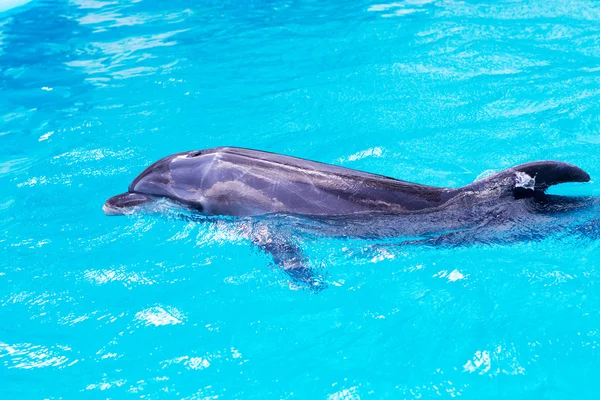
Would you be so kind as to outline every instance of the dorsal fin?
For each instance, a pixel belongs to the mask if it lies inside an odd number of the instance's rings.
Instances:
[[[538,161],[524,164],[511,168],[514,171],[526,174],[535,181],[533,182],[535,191],[544,191],[550,186],[562,183],[571,182],[588,182],[591,178],[585,171],[571,164],[555,161]]]
[[[465,189],[472,190],[481,190],[484,188],[494,188],[511,193],[517,198],[526,197],[533,197],[544,193],[547,188],[553,185],[569,182],[588,182],[591,178],[585,171],[573,165],[567,163],[555,161],[537,161],[516,166],[486,177],[473,183],[465,187]]]

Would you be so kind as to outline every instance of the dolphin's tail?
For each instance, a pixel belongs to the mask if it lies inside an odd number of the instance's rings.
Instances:
[[[550,186],[562,183],[573,182],[589,182],[590,176],[579,167],[564,162],[554,161],[537,161],[519,165],[486,177],[465,187],[466,190],[498,189],[510,189],[515,197],[531,197],[545,192]]]

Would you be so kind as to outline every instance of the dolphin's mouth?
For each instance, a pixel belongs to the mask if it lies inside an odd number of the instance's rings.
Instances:
[[[155,201],[155,197],[139,193],[131,192],[127,192],[122,194],[111,197],[105,203],[102,208],[104,213],[109,216],[116,215],[125,215],[133,213],[135,207]]]

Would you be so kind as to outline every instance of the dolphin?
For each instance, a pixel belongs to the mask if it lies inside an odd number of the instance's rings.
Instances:
[[[502,240],[516,240],[531,233],[529,227],[543,224],[549,229],[559,229],[562,225],[556,222],[555,215],[576,211],[589,205],[589,201],[547,195],[545,190],[554,185],[569,182],[589,182],[590,176],[578,167],[561,161],[536,161],[512,167],[459,188],[443,188],[408,182],[385,176],[279,154],[237,147],[220,147],[210,149],[181,152],[163,158],[148,167],[131,182],[127,192],[109,198],[102,208],[107,215],[129,214],[141,210],[153,210],[158,203],[165,202],[189,213],[206,217],[224,216],[261,221],[260,228],[247,233],[250,240],[264,251],[296,281],[316,283],[315,278],[291,230],[282,229],[282,216],[286,216],[283,225],[294,226],[295,233],[373,239],[411,237],[410,243],[433,244]]]

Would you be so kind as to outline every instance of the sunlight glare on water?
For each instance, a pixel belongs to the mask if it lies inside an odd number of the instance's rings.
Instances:
[[[0,249],[0,399],[74,398],[319,398],[328,399],[391,398],[595,398],[600,358],[598,273],[600,224],[593,215],[581,236],[560,235],[528,241],[457,247],[373,247],[366,240],[304,239],[310,263],[325,274],[330,285],[318,293],[298,289],[272,262],[243,239],[236,225],[145,215],[106,217],[101,210],[106,198],[122,192],[144,168],[161,157],[181,151],[227,145],[283,153],[431,185],[457,187],[519,163],[551,158],[576,164],[590,174],[593,182],[553,188],[554,193],[600,197],[600,3],[589,1],[497,1],[409,0],[389,2],[295,1],[17,0],[0,3]]]

